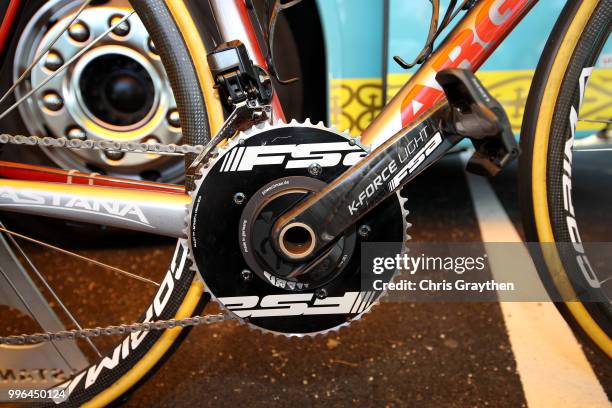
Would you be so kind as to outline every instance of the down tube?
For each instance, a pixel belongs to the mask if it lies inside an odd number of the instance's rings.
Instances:
[[[400,90],[362,134],[362,143],[375,149],[399,131],[412,123],[420,114],[429,109],[437,102],[444,98],[444,92],[435,79],[436,74],[443,69],[452,68],[470,69],[473,73],[482,65],[499,45],[537,2],[537,0],[481,0],[463,17],[441,45]]]

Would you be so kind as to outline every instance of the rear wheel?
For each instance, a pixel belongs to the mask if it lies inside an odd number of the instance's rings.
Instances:
[[[610,189],[589,192],[589,187],[607,179],[611,183],[611,157],[609,141],[610,112],[609,79],[612,73],[609,62],[611,46],[608,41],[612,16],[612,0],[586,0],[568,2],[549,39],[535,76],[528,100],[521,136],[521,146],[524,153],[521,159],[520,182],[521,203],[525,230],[527,240],[542,243],[536,257],[539,272],[552,297],[564,300],[557,305],[574,328],[594,342],[603,351],[612,358],[612,281],[606,279],[610,274],[610,264],[600,258],[606,254],[589,252],[588,248],[597,248],[595,244],[589,246],[587,241],[608,243],[612,240],[608,230],[611,222],[609,211],[611,197],[603,193]],[[607,203],[607,210],[598,212],[597,208],[601,202]],[[596,161],[601,164],[596,168],[592,165]]]
[[[115,33],[106,36],[85,52],[68,68],[57,74],[54,80],[44,85],[27,103],[23,103],[5,122],[14,122],[10,133],[73,138],[85,137],[96,140],[171,143],[179,143],[182,136],[176,103],[161,60],[145,27],[137,16],[133,16],[127,24]],[[180,158],[92,151],[75,151],[48,148],[27,152],[24,159],[34,162],[50,162],[64,169],[73,169],[83,172],[95,172],[116,177],[128,177],[167,183],[181,183],[184,175]],[[38,0],[29,3],[22,17],[23,22],[13,51],[8,57],[13,69],[6,69],[4,80],[13,84],[41,51],[52,43],[56,35],[63,31],[81,5],[82,0],[54,0],[45,2]],[[127,0],[109,0],[83,10],[67,36],[62,36],[53,46],[44,63],[35,66],[28,81],[22,82],[14,91],[18,99],[40,84],[63,63],[81,52],[114,21],[132,7]]]
[[[216,130],[223,120],[221,110],[214,97],[210,74],[205,60],[206,51],[183,0],[130,0],[131,5],[146,28],[162,61],[165,72],[169,80],[180,116],[184,144],[203,144],[209,139],[210,129]],[[99,347],[99,351],[79,366],[68,365],[69,369],[54,379],[68,378],[61,386],[69,386],[71,396],[64,404],[72,406],[88,405],[97,406],[106,406],[132,390],[144,381],[170,354],[179,343],[187,329],[178,327],[169,330],[134,333],[123,338],[113,337],[111,342]],[[125,322],[146,321],[187,317],[200,312],[206,303],[201,282],[195,279],[195,274],[188,262],[186,242],[179,240],[167,272],[158,274],[154,279],[161,285],[153,291],[128,291],[121,303],[132,298],[145,307],[140,316],[125,316]],[[14,270],[13,279],[6,273],[0,274],[0,290],[17,292],[14,278],[20,274],[17,268],[24,266],[28,269],[27,245],[19,246],[13,236],[0,237],[0,247],[9,250],[2,258],[0,271]],[[0,367],[6,372],[20,365],[18,360],[13,367],[1,367],[8,361],[2,358]],[[87,303],[104,304],[102,300],[89,298]],[[0,346],[0,354],[14,351],[4,346]],[[69,279],[73,276],[68,273],[56,279]],[[143,302],[142,297],[147,294],[151,297],[148,302]],[[25,304],[19,293],[14,297]],[[54,346],[56,351],[61,355],[62,348]]]

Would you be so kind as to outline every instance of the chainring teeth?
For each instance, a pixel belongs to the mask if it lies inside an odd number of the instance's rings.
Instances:
[[[189,192],[193,202],[208,174],[223,157],[227,153],[245,140],[272,129],[292,127],[308,127],[321,129],[338,135],[349,141],[350,145],[356,145],[368,154],[372,151],[370,147],[362,145],[360,137],[353,137],[347,131],[339,132],[336,126],[326,127],[323,122],[313,123],[308,119],[301,123],[293,118],[289,123],[277,119],[273,125],[266,121],[245,130],[241,131],[224,145],[213,150],[215,154],[210,154],[204,165],[200,166],[194,178],[195,188]],[[186,231],[188,247],[188,256],[191,263],[190,267],[204,283],[204,291],[210,295],[211,300],[215,302],[223,312],[228,313],[242,325],[246,325],[251,330],[286,338],[297,338],[308,337],[315,338],[319,336],[323,337],[331,333],[337,333],[341,330],[347,328],[353,323],[360,320],[377,306],[386,295],[385,291],[363,311],[353,316],[345,322],[324,330],[306,333],[290,333],[271,330],[252,323],[248,318],[240,318],[222,302],[216,296],[206,283],[199,271],[192,248],[191,221],[193,214],[193,206],[189,204],[186,219]],[[409,212],[406,208],[407,200],[398,191],[397,196],[402,217],[403,227],[403,248],[402,252],[407,251],[407,242],[413,238],[407,232],[413,225],[406,220]],[[395,279],[397,272],[391,279]]]

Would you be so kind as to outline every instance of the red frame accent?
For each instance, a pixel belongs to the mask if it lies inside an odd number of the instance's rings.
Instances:
[[[538,1],[539,0],[480,0],[456,25],[440,46],[400,90],[362,134],[362,142],[367,145],[378,146],[402,129],[412,124],[418,117],[444,98],[444,93],[435,79],[436,74],[443,69],[452,68],[468,68],[475,72]]]
[[[269,72],[269,67],[265,59],[249,16],[245,1],[243,0],[234,0],[235,4],[240,16],[241,21],[249,38],[250,43],[254,45],[253,46],[255,53],[254,57],[256,66],[257,65],[264,68]],[[273,93],[272,106],[275,118],[280,120],[285,121],[285,116],[279,99],[277,93]]]
[[[490,0],[481,2],[482,6],[474,11],[474,19],[468,21],[473,22],[473,26],[464,23],[458,25],[448,37],[439,50],[431,59],[431,66],[437,72],[449,68],[456,68],[466,62],[472,71],[476,72],[536,2],[526,0],[507,0],[499,6],[497,10],[492,10],[497,4]],[[426,110],[445,97],[444,92],[438,89],[425,86],[422,90],[409,94],[402,100],[402,125],[407,126],[415,119],[416,115],[409,104],[414,100],[419,101]],[[491,15],[494,12],[499,14],[501,23],[497,25]],[[451,60],[451,53],[456,50],[460,50],[455,57]],[[476,38],[488,45],[483,47]]]
[[[0,56],[4,50],[8,40],[14,22],[21,4],[21,0],[10,0],[10,2],[0,26]]]
[[[70,184],[75,184],[122,188],[155,191],[178,194],[185,194],[184,187],[175,185],[118,178],[103,176],[97,173],[83,173],[76,171],[69,171],[58,169],[12,162],[0,161],[0,178]]]

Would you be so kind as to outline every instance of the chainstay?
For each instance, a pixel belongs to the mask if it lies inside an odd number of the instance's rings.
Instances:
[[[31,136],[0,134],[0,144],[6,144],[30,146],[47,147],[66,148],[80,150],[96,150],[114,152],[141,153],[170,154],[178,155],[193,154],[199,154],[204,150],[205,146],[184,144],[179,145],[173,144],[148,143],[126,142],[83,139],[70,139],[63,137],[58,138],[48,137]]]
[[[114,325],[102,327],[67,330],[62,331],[0,337],[0,345],[22,345],[83,338],[118,335],[129,333],[170,329],[177,327],[187,327],[212,324],[233,319],[225,314],[213,314],[211,315],[197,316],[181,319],[160,320],[152,322],[139,322],[130,324]],[[200,154],[206,147],[202,145],[151,144],[145,143],[100,141],[61,138],[0,134],[0,144],[8,144],[29,146],[50,147],[121,152],[169,154]]]
[[[22,345],[73,339],[118,335],[129,333],[169,329],[177,327],[186,327],[212,324],[232,319],[229,315],[221,314],[213,314],[211,315],[197,316],[181,319],[160,320],[152,322],[139,322],[130,324],[114,325],[103,327],[67,330],[62,331],[0,337],[0,345]],[[145,143],[100,141],[61,138],[0,134],[0,144],[11,144],[16,145],[64,148],[139,153],[176,154],[199,154],[204,151],[205,146],[199,145],[153,144]]]
[[[233,318],[226,314],[220,313],[200,316],[196,316],[180,319],[159,320],[150,322],[143,322],[114,326],[114,325],[103,327],[67,330],[55,332],[50,332],[27,335],[17,335],[0,337],[0,345],[22,345],[65,340],[72,340],[80,338],[91,338],[105,336],[119,335],[129,333],[171,329],[177,327],[189,327],[203,325],[208,325],[229,320],[233,320]]]
[[[102,327],[67,330],[62,331],[8,336],[0,338],[0,345],[22,345],[83,338],[118,335],[129,333],[171,329],[177,327],[190,327],[217,323],[234,319],[225,313],[207,315],[190,317],[181,319],[158,320],[153,322],[138,322],[130,324],[114,325]],[[200,154],[207,151],[204,157],[200,158],[203,162],[207,160],[211,152],[210,146],[184,144],[180,145],[172,144],[101,141],[86,139],[70,139],[63,137],[57,138],[47,137],[0,134],[0,145],[7,144],[29,146],[48,147],[119,152],[140,153],[173,154],[183,155],[188,154]]]

